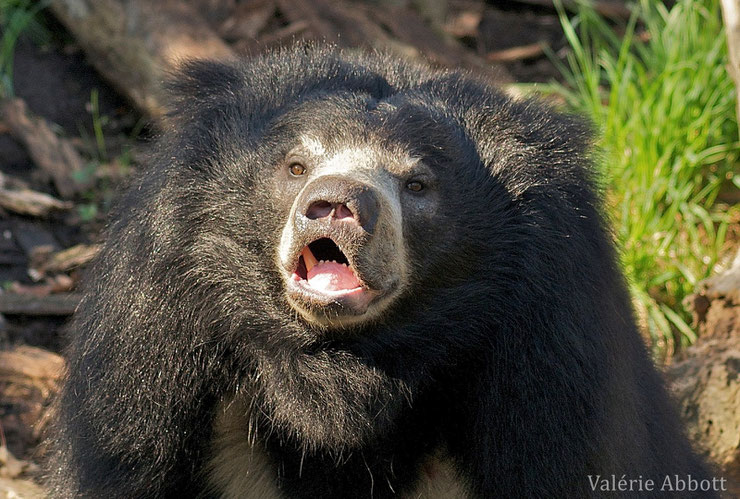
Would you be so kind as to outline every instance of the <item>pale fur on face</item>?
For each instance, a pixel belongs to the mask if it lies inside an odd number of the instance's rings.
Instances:
[[[403,229],[403,215],[399,195],[399,185],[394,176],[409,170],[419,161],[401,151],[391,151],[371,143],[341,149],[335,152],[329,152],[322,142],[314,136],[302,136],[300,140],[304,151],[313,157],[316,163],[309,180],[298,194],[296,200],[319,179],[328,176],[339,176],[364,183],[372,187],[380,198],[382,224],[379,223],[374,236],[376,243],[388,245],[392,250],[387,252],[390,257],[383,265],[389,276],[395,276],[402,285],[391,295],[387,295],[371,304],[367,311],[359,316],[344,316],[331,319],[311,313],[303,308],[300,303],[290,303],[307,321],[324,325],[330,322],[333,325],[346,326],[371,320],[379,315],[386,307],[402,290],[409,271]],[[294,226],[290,223],[286,223],[282,232],[278,249],[278,265],[284,269],[294,257]],[[287,220],[295,220],[297,203],[293,203]]]

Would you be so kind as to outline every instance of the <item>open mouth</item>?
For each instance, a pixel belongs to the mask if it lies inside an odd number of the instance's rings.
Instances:
[[[355,272],[346,256],[335,242],[328,238],[321,238],[309,244],[302,249],[297,266],[292,276],[294,281],[305,290],[329,298],[341,297],[363,292],[363,284]]]

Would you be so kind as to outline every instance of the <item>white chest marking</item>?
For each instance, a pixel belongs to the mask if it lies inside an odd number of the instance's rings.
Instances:
[[[226,499],[281,499],[282,495],[277,486],[277,471],[259,444],[249,439],[249,422],[248,409],[242,404],[235,402],[219,409],[214,428],[214,440],[212,446],[212,455],[207,465],[207,479],[213,490]]]
[[[422,471],[415,487],[408,495],[406,499],[470,499],[472,496],[456,469],[450,458],[446,456],[444,452],[439,452],[430,457],[422,467]]]
[[[212,444],[212,453],[206,468],[207,480],[211,488],[209,492],[217,494],[226,499],[286,499],[278,487],[277,469],[269,459],[259,443],[250,438],[248,410],[245,405],[235,401],[219,408],[214,428],[214,440]],[[417,482],[411,492],[404,496],[404,499],[470,499],[472,496],[450,459],[441,451],[426,459]]]

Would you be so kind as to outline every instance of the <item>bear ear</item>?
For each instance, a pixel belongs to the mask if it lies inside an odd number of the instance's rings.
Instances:
[[[167,107],[171,114],[178,114],[188,109],[205,106],[210,107],[233,102],[239,94],[246,89],[246,82],[243,71],[239,70],[235,64],[226,61],[200,60],[189,60],[180,64],[178,68],[171,72],[165,84],[165,88],[168,94]]]

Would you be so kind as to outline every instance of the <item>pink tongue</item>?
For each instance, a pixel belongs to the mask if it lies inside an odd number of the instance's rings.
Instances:
[[[360,286],[360,283],[352,270],[347,266],[334,262],[325,262],[315,265],[307,274],[307,280],[309,285],[315,289],[328,292],[354,289]]]

